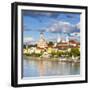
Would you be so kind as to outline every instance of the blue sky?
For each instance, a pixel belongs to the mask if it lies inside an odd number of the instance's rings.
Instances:
[[[71,38],[72,37],[73,37],[79,40],[80,38],[80,36],[76,36],[76,33],[78,33],[79,35],[80,31],[80,14],[78,13],[72,13],[56,12],[51,12],[35,11],[22,11],[23,21],[23,32],[24,40],[27,41],[35,42],[39,40],[41,30],[42,31],[44,32],[44,35],[48,42],[49,41],[56,41],[58,36],[59,37],[61,38],[63,35],[63,37],[67,37],[69,34]]]

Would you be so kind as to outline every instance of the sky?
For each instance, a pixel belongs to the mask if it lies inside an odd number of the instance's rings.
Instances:
[[[35,43],[39,40],[40,36],[40,32],[43,32],[44,34],[44,36],[47,41],[51,41],[55,42],[60,38],[64,38],[65,40],[67,36],[68,37],[72,39],[75,39],[80,40],[80,13],[72,13],[66,12],[68,13],[64,12],[51,12],[41,11],[37,11],[23,10],[22,13],[22,18],[23,24],[22,22],[23,29],[23,33],[24,43],[26,42]]]

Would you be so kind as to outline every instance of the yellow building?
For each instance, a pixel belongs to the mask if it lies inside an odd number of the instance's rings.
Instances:
[[[52,53],[53,49],[52,48],[48,48],[47,51],[48,53]]]

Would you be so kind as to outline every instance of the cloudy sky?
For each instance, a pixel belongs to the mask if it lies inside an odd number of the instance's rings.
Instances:
[[[24,42],[29,42],[33,43],[38,41],[40,36],[40,32],[44,32],[44,35],[47,41],[56,41],[58,37],[59,38],[64,38],[68,36],[71,38],[75,39],[80,40],[80,14],[78,13],[73,13],[57,12],[51,12],[35,11],[24,11],[26,10],[22,11],[23,21],[23,30]]]

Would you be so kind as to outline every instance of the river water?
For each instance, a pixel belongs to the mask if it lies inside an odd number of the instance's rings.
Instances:
[[[48,76],[59,76],[63,75],[61,76],[68,75],[79,75],[80,73],[80,63],[73,63],[65,62],[55,61],[45,59],[45,60],[40,59],[42,60],[37,60],[29,58],[25,58],[24,56],[23,63],[23,77],[33,77]]]

